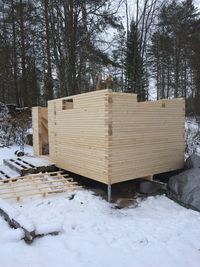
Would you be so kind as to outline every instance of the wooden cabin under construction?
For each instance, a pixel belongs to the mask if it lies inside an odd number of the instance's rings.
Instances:
[[[33,135],[34,151],[35,155],[41,155],[48,151],[47,146],[49,146],[49,157],[58,167],[103,183],[109,185],[133,179],[144,177],[150,177],[156,174],[183,168],[184,161],[185,140],[184,139],[185,103],[184,99],[165,99],[157,101],[137,102],[137,95],[135,94],[113,92],[109,89],[107,89],[53,100],[48,102],[48,108],[43,108],[37,107],[33,108]]]

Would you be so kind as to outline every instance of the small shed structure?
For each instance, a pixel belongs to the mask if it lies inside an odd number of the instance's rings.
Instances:
[[[182,168],[184,163],[184,152],[185,148],[184,133],[185,109],[185,102],[183,98],[175,99],[165,99],[157,101],[137,102],[137,95],[135,94],[113,92],[109,89],[98,91],[52,100],[48,102],[48,124],[49,156],[51,160],[55,162],[57,166],[67,170],[109,185],[120,182],[132,179],[150,176],[155,174],[174,170]],[[33,108],[33,119],[34,151],[36,155],[40,155],[42,151],[40,147],[42,138],[40,121],[44,110],[39,108]]]

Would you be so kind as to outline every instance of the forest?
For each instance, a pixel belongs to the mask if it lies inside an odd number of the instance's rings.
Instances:
[[[167,98],[185,97],[187,105],[187,114],[196,115],[200,113],[200,13],[193,0],[178,1],[174,0],[163,1],[158,0],[44,0],[0,0],[0,101],[4,103],[30,107],[38,105],[47,106],[47,100],[96,90],[97,79],[101,80],[101,89],[105,88],[105,79],[112,76],[111,88],[115,91],[138,93],[138,101]]]

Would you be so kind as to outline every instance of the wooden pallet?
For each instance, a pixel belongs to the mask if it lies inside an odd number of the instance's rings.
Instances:
[[[17,157],[19,158],[9,159],[4,159],[4,165],[8,166],[11,169],[18,172],[20,175],[24,176],[28,174],[41,172],[46,171],[55,171],[56,169],[55,164],[52,164],[44,166],[37,166],[29,162],[27,161],[29,160],[24,160],[22,156],[22,158]]]
[[[81,187],[77,183],[73,181],[73,178],[69,177],[69,175],[62,172],[53,172],[49,173],[45,173],[33,174],[31,175],[14,178],[5,179],[0,181],[0,199],[15,199],[19,202],[22,198],[29,197],[39,195],[45,197],[51,194],[66,192],[73,191]]]
[[[4,179],[11,178],[4,172],[6,171],[0,170],[0,179]]]
[[[12,169],[11,169],[7,166],[3,164],[4,165],[0,165],[0,180],[5,179],[11,178],[12,176],[12,178],[20,176],[20,174],[16,171]]]

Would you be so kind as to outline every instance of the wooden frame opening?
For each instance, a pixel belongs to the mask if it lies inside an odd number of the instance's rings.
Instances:
[[[64,99],[62,102],[62,110],[73,109],[73,98],[69,99]]]

